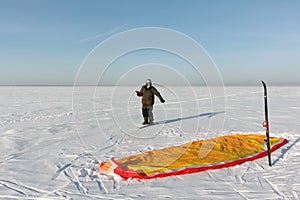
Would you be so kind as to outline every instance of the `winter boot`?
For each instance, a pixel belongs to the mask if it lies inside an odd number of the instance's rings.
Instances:
[[[149,117],[149,124],[153,124],[154,122],[154,121],[153,117]]]
[[[144,120],[143,125],[149,124],[148,117],[144,117]]]

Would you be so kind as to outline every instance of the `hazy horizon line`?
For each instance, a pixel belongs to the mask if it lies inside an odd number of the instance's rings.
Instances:
[[[141,84],[135,84],[115,85],[111,84],[99,85],[81,85],[61,84],[3,84],[1,85],[0,83],[0,87],[75,87],[113,87],[117,86],[121,87],[132,86],[138,86]],[[258,84],[233,84],[215,85],[211,85],[211,87],[220,87],[224,86],[233,87],[249,87],[258,86],[262,83],[260,82],[256,83]],[[278,86],[287,87],[300,86],[300,83],[266,83],[270,86]],[[190,86],[201,87],[205,87],[208,85],[200,84],[192,84]],[[184,87],[185,87],[190,85],[181,85],[171,84],[167,86]]]

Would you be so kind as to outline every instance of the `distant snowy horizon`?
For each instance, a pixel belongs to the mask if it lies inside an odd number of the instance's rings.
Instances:
[[[39,87],[114,87],[139,86],[140,84],[138,83],[136,84],[114,85],[107,84],[107,85],[83,85],[63,84],[16,84],[10,84],[4,85],[6,84],[0,85],[0,87],[36,87],[34,86]],[[251,84],[228,84],[224,83],[224,85],[210,85],[213,87],[259,87],[261,86],[261,82],[257,82],[259,83]],[[300,83],[275,83],[269,82],[265,81],[268,85],[268,87],[300,87]],[[164,86],[177,87],[185,87],[189,86],[196,87],[207,87],[206,85],[200,84],[182,85],[178,84],[178,85],[173,84],[169,84]]]

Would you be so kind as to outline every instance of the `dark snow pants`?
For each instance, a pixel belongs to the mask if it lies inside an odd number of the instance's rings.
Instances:
[[[151,123],[154,119],[153,118],[153,111],[152,113],[153,109],[153,106],[148,106],[150,107],[143,107],[142,109],[142,113],[144,118],[148,118]]]

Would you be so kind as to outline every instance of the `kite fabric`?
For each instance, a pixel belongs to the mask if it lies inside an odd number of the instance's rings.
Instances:
[[[235,134],[237,135],[223,136],[206,140],[200,140],[186,143],[182,145],[169,147],[164,149],[154,150],[140,154],[130,156],[116,160],[112,158],[106,162],[102,162],[100,165],[100,171],[105,174],[110,175],[118,175],[125,179],[133,178],[138,179],[144,179],[161,178],[174,175],[179,175],[193,173],[208,170],[230,167],[261,158],[268,154],[265,144],[266,137],[264,135],[256,134]],[[271,152],[276,150],[288,142],[286,139],[278,138],[272,137],[274,138],[270,138]]]

